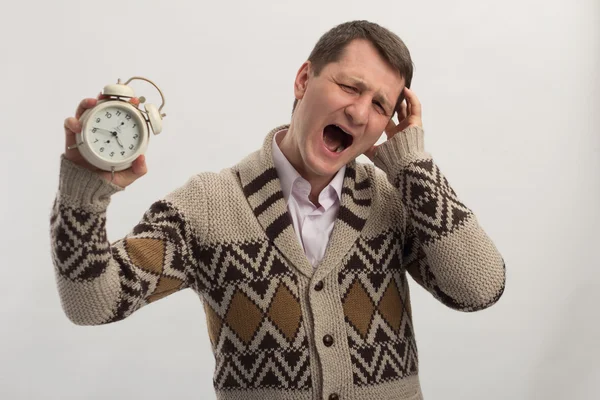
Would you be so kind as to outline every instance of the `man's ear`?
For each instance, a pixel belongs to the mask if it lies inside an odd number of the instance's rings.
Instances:
[[[302,65],[298,71],[295,79],[294,86],[294,92],[296,99],[301,100],[304,96],[308,83],[311,72],[312,65],[310,61],[305,61]]]

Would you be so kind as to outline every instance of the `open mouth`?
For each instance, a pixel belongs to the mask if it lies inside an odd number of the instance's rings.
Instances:
[[[323,131],[323,138],[325,146],[328,150],[334,153],[341,153],[345,149],[351,146],[353,141],[353,137],[337,125],[332,124],[326,126]]]

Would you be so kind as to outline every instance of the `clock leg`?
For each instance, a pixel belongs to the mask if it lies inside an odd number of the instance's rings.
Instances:
[[[69,151],[70,150],[72,150],[78,147],[84,143],[82,142],[74,144],[70,146],[68,146]]]

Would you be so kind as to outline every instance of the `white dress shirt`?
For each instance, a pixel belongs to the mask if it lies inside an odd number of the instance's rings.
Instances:
[[[315,268],[324,256],[339,208],[345,170],[345,166],[341,168],[328,185],[320,192],[318,200],[319,205],[318,209],[309,199],[311,184],[299,174],[281,151],[277,143],[277,136],[285,134],[286,130],[281,130],[274,135],[272,149],[274,165],[278,173],[287,207],[292,219],[294,229],[308,259]]]

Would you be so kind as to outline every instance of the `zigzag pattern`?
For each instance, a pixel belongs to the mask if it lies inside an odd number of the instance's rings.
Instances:
[[[353,366],[353,378],[355,385],[359,386],[374,385],[379,383],[391,381],[418,373],[418,369],[417,352],[416,345],[414,340],[397,340],[388,342],[384,345],[378,346],[350,346],[350,354]]]
[[[210,290],[217,290],[228,282],[241,281],[267,280],[272,277],[287,276],[296,279],[295,274],[291,273],[286,261],[273,245],[265,240],[240,243],[225,244],[218,244],[214,246],[203,246],[199,252],[199,278],[202,285]]]
[[[52,235],[56,238],[52,249],[56,267],[58,271],[64,278],[75,281],[91,280],[101,275],[107,267],[110,256],[107,252],[110,247],[106,237],[105,230],[106,218],[104,214],[92,213],[58,204],[58,210],[53,211],[51,222]]]
[[[305,389],[311,388],[309,351],[306,333],[302,326],[303,320],[298,291],[297,278],[275,246],[266,240],[243,243],[223,244],[212,247],[204,247],[201,251],[199,278],[205,288],[203,300],[209,328],[209,334],[217,360],[214,378],[215,388],[222,389],[265,388]]]
[[[411,216],[411,220],[421,242],[425,245],[434,240],[448,234],[456,229],[472,215],[471,210],[458,200],[456,194],[433,160],[417,160],[410,164],[403,173],[399,174],[395,183],[401,192],[404,199],[406,199],[407,207]]]
[[[118,272],[121,286],[118,304],[113,305],[116,311],[113,317],[105,323],[123,319],[144,305],[169,295],[190,285],[195,286],[195,276],[196,264],[192,255],[198,249],[192,229],[184,222],[183,217],[167,201],[158,201],[152,205],[132,231],[124,238],[112,244],[107,240],[105,232],[106,213],[92,213],[62,205],[53,211],[51,222],[52,233],[55,238],[53,253],[56,267],[60,276],[71,281],[90,281],[98,278],[110,268],[111,263],[119,263],[114,267]]]
[[[250,352],[243,354],[238,354],[221,357],[216,366],[216,373],[213,380],[215,388],[226,389],[268,388],[287,389],[308,389],[312,386],[308,353],[302,350],[283,351]]]
[[[396,231],[389,231],[371,238],[361,237],[344,260],[344,266],[338,275],[352,362],[354,381],[356,385],[370,385],[401,378],[418,373],[417,353],[412,324],[408,285],[402,263],[402,251],[403,233]]]

